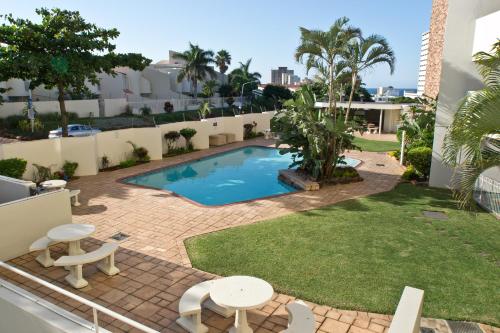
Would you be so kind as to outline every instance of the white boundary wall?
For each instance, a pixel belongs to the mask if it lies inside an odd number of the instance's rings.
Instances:
[[[167,152],[167,145],[164,134],[170,131],[179,131],[184,128],[194,128],[197,132],[192,141],[195,149],[209,149],[209,135],[225,133],[231,133],[235,135],[236,141],[243,141],[243,124],[255,121],[257,125],[257,131],[262,132],[270,127],[270,120],[275,112],[265,112],[261,114],[246,114],[234,117],[226,117],[212,118],[202,121],[196,121],[180,122],[160,125],[156,127],[136,128],[102,132],[90,137],[73,137],[19,142],[4,144],[0,144],[0,159],[21,158],[29,161],[23,179],[33,179],[34,163],[51,168],[53,172],[61,169],[65,161],[77,162],[79,164],[75,176],[96,175],[101,165],[102,157],[107,156],[111,167],[130,157],[132,153],[132,148],[128,141],[147,149],[152,160],[161,160],[163,154]],[[184,147],[185,143],[181,136],[177,143],[177,147]]]
[[[91,112],[95,118],[99,116],[99,108],[97,99],[91,100],[66,100],[65,103],[67,111],[70,112],[77,113],[79,117],[89,117]],[[26,102],[4,102],[0,107],[0,118],[4,118],[13,115],[22,115],[22,109],[26,106]],[[51,113],[60,113],[59,101],[34,101],[33,105],[37,112],[42,114]]]

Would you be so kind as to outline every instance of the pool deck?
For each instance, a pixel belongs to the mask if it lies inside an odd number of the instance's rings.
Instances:
[[[81,190],[80,198],[81,206],[73,208],[73,219],[75,223],[89,223],[95,225],[97,230],[93,237],[81,243],[84,250],[92,250],[118,232],[131,236],[121,242],[115,261],[122,272],[117,276],[109,277],[96,270],[95,265],[84,265],[84,274],[91,285],[77,291],[68,286],[64,279],[67,272],[61,267],[42,268],[34,259],[35,254],[27,254],[10,261],[15,265],[79,295],[94,301],[161,332],[185,332],[175,322],[179,299],[183,292],[194,284],[217,276],[192,268],[183,241],[189,237],[236,226],[248,224],[300,211],[312,209],[350,199],[390,190],[396,185],[403,170],[395,160],[384,153],[351,152],[346,155],[364,161],[358,168],[364,182],[326,187],[318,191],[293,193],[283,196],[218,207],[209,207],[196,205],[164,191],[127,185],[119,182],[121,178],[240,147],[251,145],[273,146],[273,141],[256,139],[169,158],[130,168],[101,173],[95,176],[83,177],[69,183],[67,187]],[[343,310],[309,303],[315,314],[317,333],[386,333],[391,319],[390,315]],[[286,304],[294,300],[292,296],[275,293],[273,300],[261,309],[249,311],[248,318],[256,333],[280,332],[285,329],[287,322]],[[91,309],[50,291],[31,282],[0,269],[0,278],[4,277],[87,319],[91,319]],[[232,325],[234,318],[225,319],[209,311],[203,311],[203,321],[212,332],[224,332]],[[101,325],[114,332],[139,332],[101,313]],[[435,333],[451,333],[443,320],[424,319],[422,325],[436,329]],[[60,256],[66,248],[60,244],[54,247],[54,258]],[[499,329],[483,325],[484,333],[500,333]]]

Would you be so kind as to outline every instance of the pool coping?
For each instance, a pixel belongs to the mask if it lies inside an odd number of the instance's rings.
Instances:
[[[284,193],[240,201],[219,205],[206,205],[186,197],[176,192],[145,185],[134,184],[126,182],[126,179],[149,174],[154,173],[160,170],[172,168],[221,155],[237,150],[241,149],[254,147],[258,148],[273,149],[277,149],[279,148],[255,144],[250,144],[242,147],[234,148],[223,151],[214,152],[208,155],[202,157],[190,159],[166,166],[155,168],[150,170],[129,175],[116,179],[116,182],[128,186],[133,186],[139,188],[155,190],[164,192],[181,199],[196,206],[206,208],[217,208],[241,204],[254,202],[292,195],[297,193],[308,192],[305,190],[296,188],[297,190],[293,192]],[[360,162],[354,167],[356,169],[364,163],[362,160],[356,159]]]

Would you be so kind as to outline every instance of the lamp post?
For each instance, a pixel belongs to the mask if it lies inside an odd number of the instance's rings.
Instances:
[[[240,105],[239,107],[240,111],[240,115],[242,111],[243,101],[243,96],[244,86],[251,83],[256,83],[260,81],[250,81],[248,82],[247,82],[242,85],[240,99]]]

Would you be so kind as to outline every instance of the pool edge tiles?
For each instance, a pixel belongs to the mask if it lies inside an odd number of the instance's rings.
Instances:
[[[288,168],[292,161],[290,154],[283,155],[279,154],[279,149],[269,147],[252,145],[217,153],[152,170],[120,179],[120,182],[130,185],[165,191],[190,202],[201,206],[214,207],[241,203],[281,196],[301,191],[277,179],[279,170]],[[360,161],[350,159],[354,164],[359,165]]]

